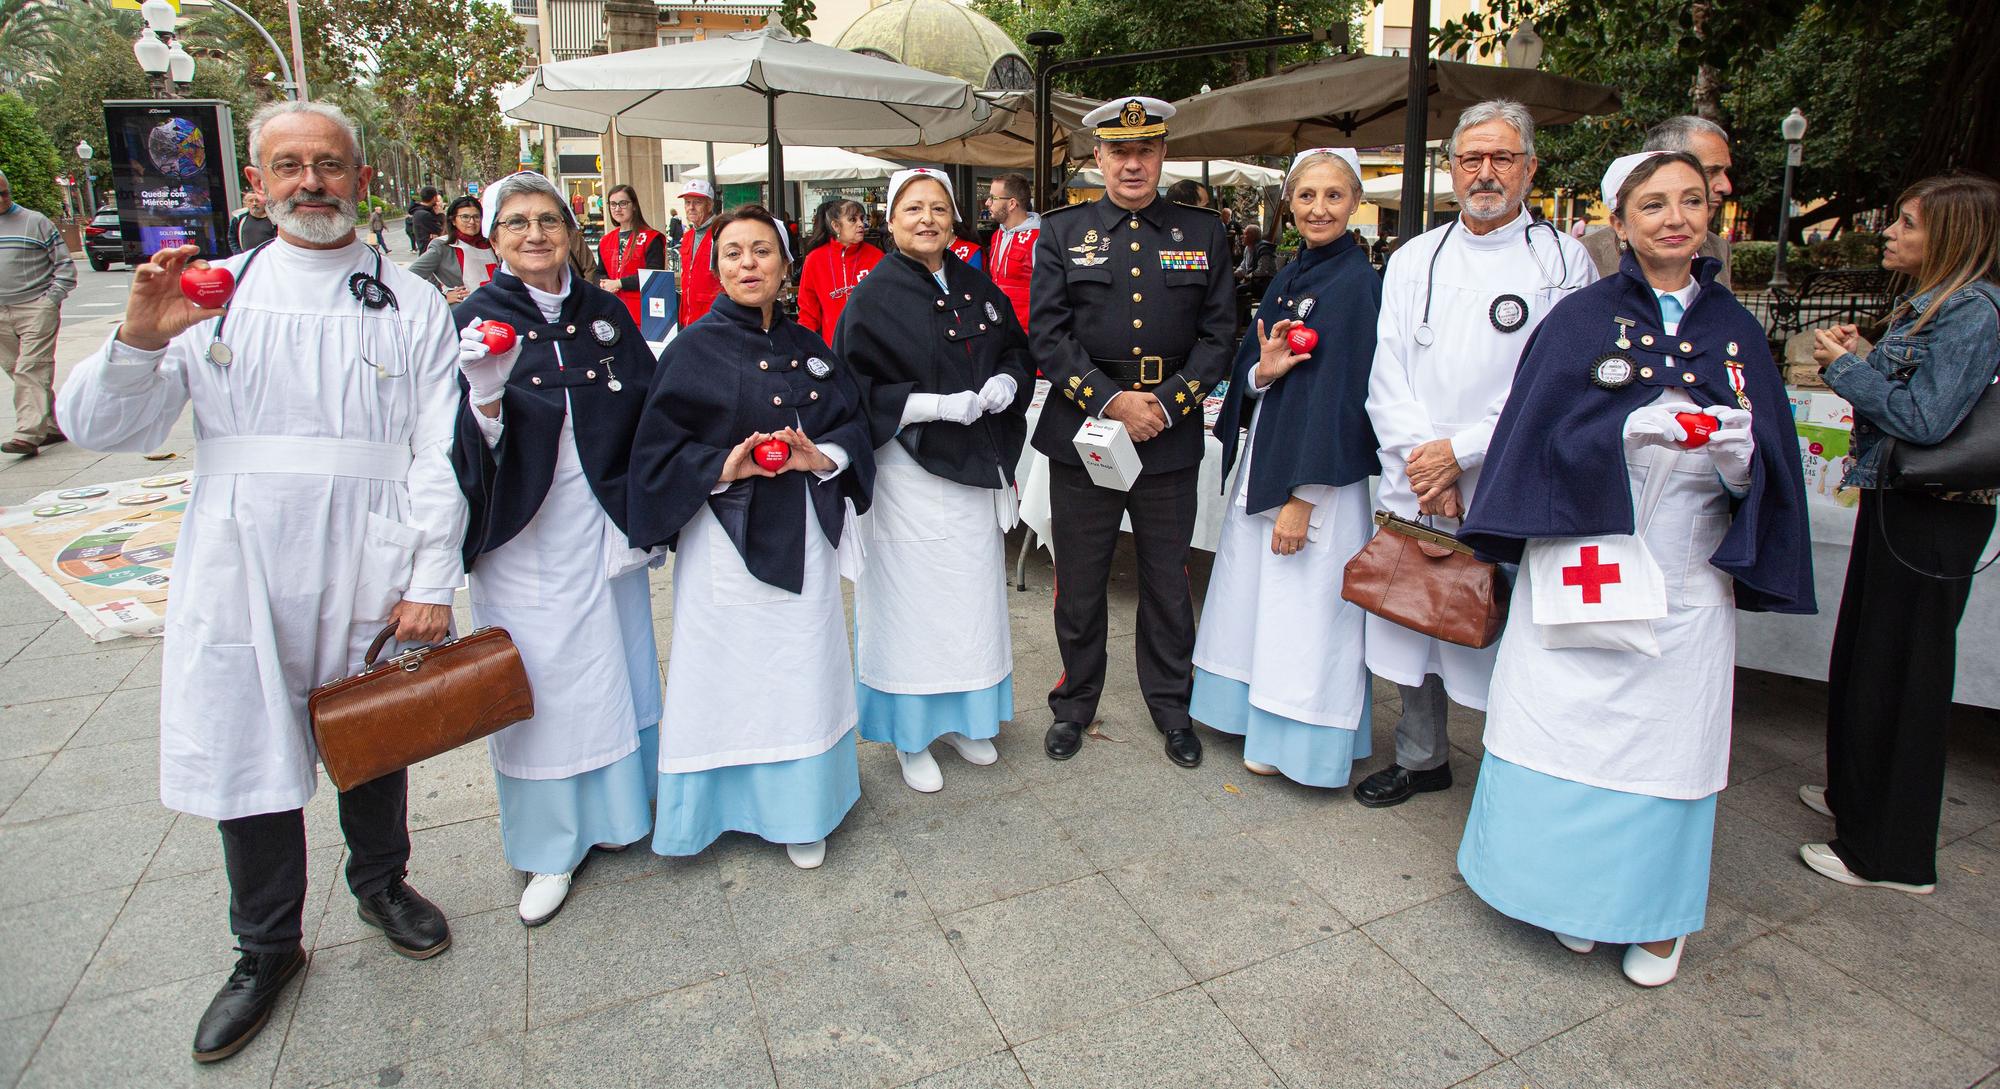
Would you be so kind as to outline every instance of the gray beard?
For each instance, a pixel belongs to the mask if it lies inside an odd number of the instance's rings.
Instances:
[[[1510,219],[1517,215],[1521,206],[1520,201],[1508,201],[1503,191],[1497,194],[1483,193],[1471,195],[1480,197],[1491,196],[1498,197],[1502,202],[1500,210],[1491,214],[1483,214],[1475,211],[1468,200],[1460,200],[1461,215],[1483,223]]]
[[[297,210],[303,194],[296,194],[284,200],[266,204],[266,214],[281,231],[307,242],[320,245],[330,245],[349,240],[353,237],[358,202],[347,198],[332,198],[338,209],[336,214],[331,216],[316,212],[302,213]]]

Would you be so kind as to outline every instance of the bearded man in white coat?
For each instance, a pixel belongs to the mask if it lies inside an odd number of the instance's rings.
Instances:
[[[448,633],[453,592],[461,580],[466,506],[448,458],[458,397],[455,334],[440,294],[354,239],[356,201],[371,177],[348,118],[324,104],[283,102],[264,107],[250,122],[248,184],[263,196],[278,232],[274,241],[219,263],[234,275],[235,292],[220,309],[198,308],[180,288],[197,247],[165,248],[136,271],[123,323],[104,347],[77,367],[60,395],[60,414],[74,441],[96,451],[143,452],[159,446],[189,403],[195,416],[194,486],[177,549],[162,668],[161,797],[169,808],[219,821],[241,958],[196,1027],[194,1059],[209,1063],[236,1053],[259,1032],[281,990],[307,961],[301,945],[306,879],[305,805],[318,784],[305,704],[312,687],[357,671],[370,641],[388,625],[403,642],[434,642]],[[403,883],[409,852],[405,772],[396,772],[339,795],[347,878],[363,921],[383,931],[394,951],[419,960],[445,951],[450,937],[442,912]]]
[[[1367,405],[1381,448],[1380,506],[1406,518],[1434,517],[1442,528],[1454,528],[1473,498],[1479,471],[1527,340],[1557,300],[1599,278],[1581,243],[1531,216],[1525,205],[1537,168],[1533,120],[1522,105],[1508,100],[1488,100],[1464,110],[1450,140],[1452,180],[1460,218],[1412,239],[1393,254],[1386,271]],[[1364,633],[1369,671],[1395,683],[1402,697],[1394,763],[1357,784],[1354,797],[1365,806],[1386,807],[1451,785],[1447,728],[1448,700],[1483,711],[1495,650],[1451,645],[1370,613]]]

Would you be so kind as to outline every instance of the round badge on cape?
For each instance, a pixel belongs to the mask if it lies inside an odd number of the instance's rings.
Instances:
[[[1600,388],[1613,390],[1623,388],[1631,384],[1636,376],[1636,368],[1630,359],[1616,353],[1607,353],[1593,364],[1591,376],[1592,383]]]
[[[1000,318],[999,312],[996,307],[991,301],[987,301],[984,306],[985,312],[990,322],[998,322]]]
[[[1525,300],[1513,294],[1504,294],[1494,299],[1489,312],[1489,319],[1494,327],[1501,332],[1510,333],[1518,330],[1524,325],[1528,317],[1528,306]]]
[[[601,345],[610,346],[617,342],[620,335],[618,329],[606,319],[599,318],[592,321],[590,325],[590,329],[593,336]]]
[[[1302,321],[1307,319],[1316,304],[1316,299],[1312,297],[1305,297],[1296,301],[1294,307],[1297,318]]]
[[[357,272],[349,278],[348,285],[350,292],[367,308],[377,310],[396,305],[396,301],[392,291],[383,283],[370,274]]]
[[[820,357],[812,356],[806,362],[806,368],[812,377],[819,380],[825,380],[831,377],[832,371],[830,364]]]
[[[1169,231],[1174,242],[1179,243],[1184,241],[1184,234],[1181,228],[1175,227]]]

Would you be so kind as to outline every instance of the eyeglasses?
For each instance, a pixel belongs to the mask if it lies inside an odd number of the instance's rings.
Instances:
[[[563,217],[553,214],[544,214],[533,218],[519,215],[509,217],[498,222],[498,226],[514,234],[525,234],[531,225],[539,225],[544,233],[551,234],[566,230],[567,222]]]
[[[355,166],[341,160],[329,158],[306,163],[295,159],[280,159],[269,164],[265,169],[282,180],[292,180],[300,177],[308,167],[321,179],[337,181],[345,178]]]
[[[1475,174],[1479,172],[1483,164],[1490,164],[1496,174],[1503,174],[1511,172],[1525,156],[1515,152],[1502,150],[1484,153],[1467,153],[1456,156],[1455,161],[1459,169],[1469,174]]]
[[[607,207],[614,208],[628,208],[633,206],[633,202],[629,200],[615,199],[607,202]]]
[[[480,214],[473,212],[462,213],[453,217],[455,222],[477,224],[480,220]]]

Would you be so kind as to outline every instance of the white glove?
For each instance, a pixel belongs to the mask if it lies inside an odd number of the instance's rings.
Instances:
[[[988,379],[978,392],[984,413],[1004,412],[1013,403],[1018,387],[1015,379],[1010,375],[999,373]]]
[[[1724,482],[1732,491],[1741,493],[1750,486],[1752,479],[1751,464],[1755,454],[1755,441],[1751,430],[1752,414],[1744,409],[1715,405],[1701,410],[1717,419],[1719,428],[1712,433],[1704,447]]]
[[[980,393],[968,390],[939,396],[937,420],[965,425],[975,422],[986,410]]]
[[[898,427],[906,427],[914,424],[928,422],[939,419],[939,394],[912,393],[907,396]]]
[[[1627,417],[1623,435],[1625,448],[1631,452],[1650,446],[1677,447],[1689,438],[1685,428],[1674,418],[1677,413],[1699,411],[1698,406],[1686,401],[1668,401],[1640,408]]]
[[[502,398],[509,377],[520,355],[522,345],[519,339],[508,351],[496,356],[490,352],[480,331],[484,319],[474,318],[461,332],[458,365],[470,385],[470,400],[473,405],[489,404]]]

